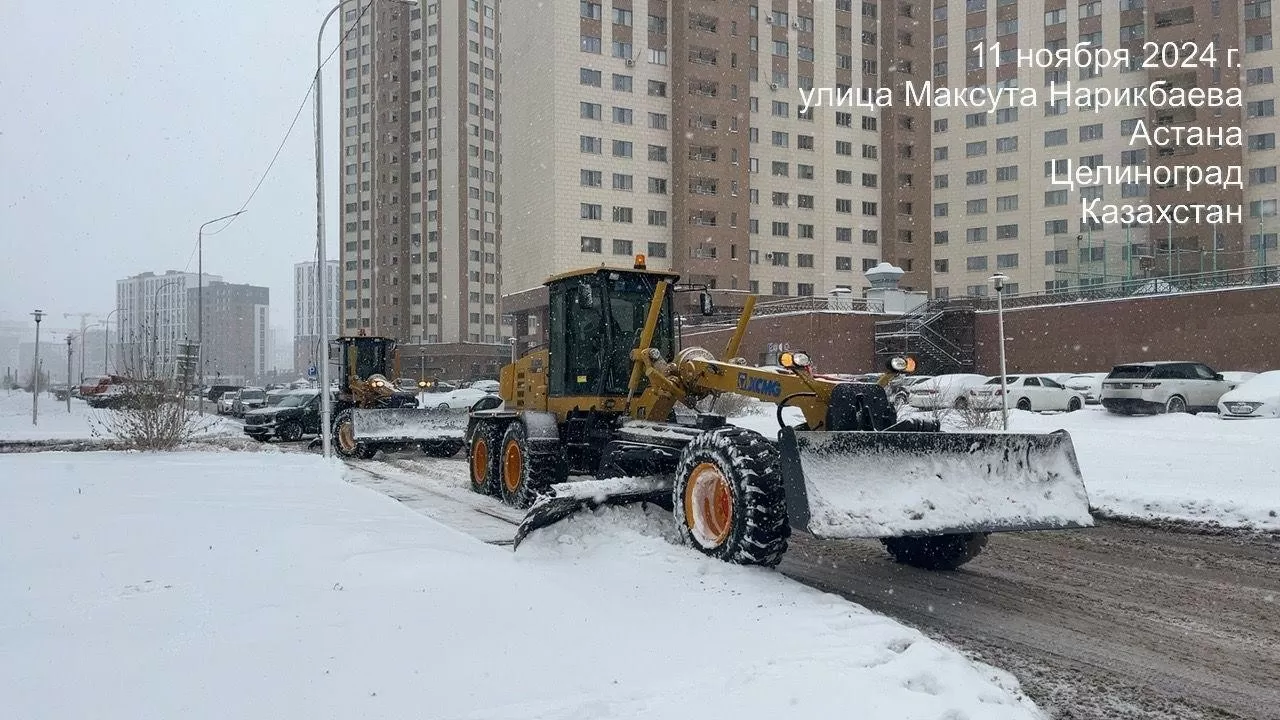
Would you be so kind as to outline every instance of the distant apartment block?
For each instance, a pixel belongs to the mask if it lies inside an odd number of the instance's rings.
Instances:
[[[319,349],[318,262],[301,262],[294,265],[294,321],[293,328],[292,369],[303,372],[316,363]],[[325,278],[328,285],[328,313],[329,319],[328,334],[331,339],[339,334],[341,294],[340,261],[332,260],[326,264]]]
[[[236,381],[250,381],[268,372],[270,355],[269,288],[250,285],[215,282],[204,288],[204,341],[202,350],[203,370],[206,383],[216,379]],[[196,324],[196,290],[191,288],[188,292],[187,302],[189,310],[188,322],[193,328]]]
[[[137,372],[150,367],[171,367],[180,343],[197,339],[195,306],[200,277],[196,274],[171,270],[159,275],[147,272],[117,281],[116,296],[116,328],[113,332],[113,342],[117,345],[116,358],[117,372]],[[206,288],[205,301],[209,299],[207,288],[213,283],[222,281],[221,276],[205,274],[203,282]]]

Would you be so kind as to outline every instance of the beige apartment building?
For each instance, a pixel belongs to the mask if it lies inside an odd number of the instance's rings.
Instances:
[[[882,12],[876,2],[793,0],[763,4],[694,0],[587,0],[580,2],[502,4],[502,200],[504,211],[504,286],[516,306],[549,275],[577,266],[630,263],[634,254],[646,253],[650,267],[675,268],[686,280],[715,288],[782,296],[822,295],[841,287],[860,290],[867,284],[861,272],[885,258],[905,266],[907,286],[928,287],[928,110],[903,110],[897,118],[871,108],[816,108],[804,114],[801,89],[855,87],[894,64],[923,71],[930,55],[926,8],[917,2],[912,16]]]
[[[1257,222],[1275,215],[1276,173],[1273,66],[1269,2],[1226,3],[1184,0],[1052,0],[1034,5],[996,0],[935,0],[933,12],[934,40],[933,83],[953,87],[1035,88],[1040,95],[1039,108],[1005,103],[993,113],[966,108],[933,108],[933,285],[935,297],[987,294],[992,272],[1009,274],[1015,292],[1038,292],[1138,278],[1253,265],[1258,254]],[[1016,61],[1016,48],[1057,50],[1083,43],[1110,50],[1128,48],[1138,64],[1145,61],[1144,43],[1218,43],[1218,68],[1042,67]],[[1053,182],[1052,171],[1071,164],[1101,166],[1240,165],[1246,186],[1242,189],[1162,187],[1131,183],[1075,187]],[[1089,107],[1049,95],[1049,82],[1094,90],[1146,87],[1159,79],[1181,87],[1242,87],[1245,107],[1202,108]],[[1104,225],[1087,222],[1080,212],[1081,201],[1097,198],[1106,203],[1181,203],[1244,204],[1244,225]],[[1245,146],[1159,148],[1130,142],[1139,121],[1149,130],[1158,125],[1242,126]],[[1000,42],[1001,56],[979,68],[973,46]],[[1224,67],[1227,47],[1239,49],[1240,68]]]
[[[576,3],[507,3],[502,6],[502,192],[506,225],[504,284],[515,306],[549,274],[584,265],[626,262],[643,251],[651,266],[674,267],[690,281],[769,295],[823,295],[836,288],[866,288],[863,270],[884,259],[905,269],[902,285],[944,297],[988,293],[988,277],[998,270],[1010,275],[1013,292],[1037,292],[1144,277],[1259,264],[1275,245],[1275,150],[1270,3],[1201,0],[1049,0],[1037,4],[1004,0],[680,2],[656,0],[587,0]],[[1154,69],[1018,67],[1016,49],[1055,49],[1083,42],[1110,49],[1129,48],[1141,60],[1143,43],[1194,40],[1239,48],[1239,68]],[[1072,188],[1053,184],[1048,173],[1066,162],[1089,165],[1241,165],[1243,190],[1165,188],[1136,184]],[[1179,112],[1147,107],[1082,107],[1049,99],[1049,81],[1091,89],[1142,87],[1161,79],[1182,87],[1242,87],[1243,107]],[[1110,203],[1240,204],[1246,209],[1244,225],[1110,226],[1081,222],[1081,199]],[[1005,103],[994,112],[904,102],[907,83],[944,87],[1035,88],[1041,98],[1034,108]],[[1191,124],[1243,127],[1244,146],[1157,148],[1129,144],[1138,119],[1147,126]],[[801,88],[859,92],[892,88],[892,105],[824,106],[802,115]],[[1004,53],[978,68],[971,47],[1000,40]]]
[[[505,355],[510,328],[504,328],[500,311],[498,133],[497,0],[460,0],[409,5],[383,0],[367,3],[353,1],[342,10],[341,87],[341,333],[365,333],[395,337],[407,344],[429,346],[432,354],[444,353],[447,345],[490,345],[495,355]]]

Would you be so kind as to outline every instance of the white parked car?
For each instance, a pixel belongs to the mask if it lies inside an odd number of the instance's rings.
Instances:
[[[905,405],[909,402],[911,388],[934,377],[929,375],[910,375],[908,376],[900,376],[890,383],[886,391],[895,407],[899,408]]]
[[[1116,365],[1103,382],[1102,405],[1110,412],[1120,414],[1191,413],[1216,410],[1220,397],[1234,386],[1204,363],[1177,361],[1159,361]]]
[[[950,408],[961,409],[968,405],[968,389],[985,383],[989,376],[974,374],[948,374],[935,376],[925,381],[917,383],[909,388],[909,403],[913,408],[924,410],[946,409]]]
[[[1223,371],[1219,373],[1233,388],[1238,387],[1254,377],[1259,373],[1239,371]]]
[[[500,384],[498,380],[477,380],[470,385],[471,388],[483,391],[487,393],[495,393],[499,392]]]
[[[442,393],[423,394],[419,396],[421,407],[441,409],[469,409],[479,400],[493,394],[474,388],[461,388]]]
[[[231,415],[236,401],[239,395],[239,391],[226,391],[218,399],[216,406],[216,413],[220,415]]]
[[[1101,400],[1102,384],[1108,373],[1102,372],[1092,372],[1072,375],[1063,384],[1068,388],[1082,395],[1086,404],[1099,404]]]
[[[1062,411],[1073,412],[1083,407],[1084,399],[1082,395],[1064,386],[1048,375],[1005,375],[1005,389],[1008,394],[1008,408],[1029,411]],[[1002,391],[1000,375],[990,379],[983,385],[969,390],[970,407],[983,410],[996,410],[1002,407]]]
[[[1280,418],[1280,371],[1267,371],[1253,376],[1242,384],[1222,395],[1218,403],[1219,414],[1225,418],[1255,418],[1259,417]]]

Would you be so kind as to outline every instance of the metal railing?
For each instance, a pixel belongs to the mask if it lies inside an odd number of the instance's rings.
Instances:
[[[1248,287],[1258,287],[1280,284],[1280,266],[1271,265],[1130,279],[1043,292],[1006,295],[1003,300],[1005,309],[1062,304],[1134,297],[1145,297],[1211,290]],[[976,301],[984,311],[995,309],[995,298],[967,298]]]
[[[799,296],[756,302],[751,316],[755,318],[790,313],[810,312],[873,313],[884,313],[883,300],[851,297],[843,298],[833,298],[825,296]],[[684,317],[684,328],[697,328],[700,332],[718,329],[722,326],[733,326],[738,320],[738,311],[726,309],[724,313],[711,316],[691,315]]]

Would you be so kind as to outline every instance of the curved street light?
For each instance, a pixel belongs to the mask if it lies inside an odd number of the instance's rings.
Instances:
[[[182,281],[177,279],[170,279],[158,285],[153,295],[152,351],[152,369],[153,375],[157,375],[158,359],[159,355],[158,348],[159,335],[158,316],[158,298],[161,290],[169,286],[182,284]],[[172,303],[170,303],[170,309],[172,309]]]

